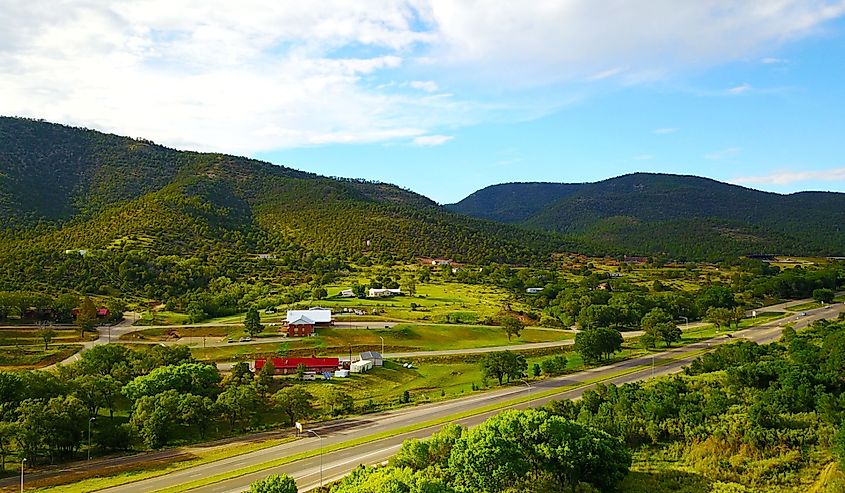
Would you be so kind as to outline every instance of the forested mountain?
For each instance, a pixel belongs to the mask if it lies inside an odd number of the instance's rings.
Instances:
[[[32,279],[41,279],[46,286],[63,286],[89,291],[109,287],[145,286],[193,258],[196,263],[182,274],[184,283],[221,275],[233,277],[260,252],[276,255],[275,269],[307,268],[316,258],[390,260],[407,260],[417,256],[445,256],[468,262],[526,262],[547,257],[554,250],[568,247],[556,236],[451,213],[423,196],[389,184],[328,178],[242,157],[172,150],[146,141],[27,119],[0,117],[0,289],[17,289]],[[85,255],[67,255],[66,250],[86,250]]]
[[[664,253],[676,257],[703,258],[737,254],[768,253],[839,255],[845,253],[845,193],[805,192],[786,195],[763,192],[699,177],[661,174],[635,173],[595,183],[561,184],[556,188],[550,184],[506,184],[484,189],[449,207],[478,217],[526,226],[535,229],[575,235],[613,252],[648,254]],[[513,211],[530,211],[520,219]]]
[[[456,212],[490,220],[508,223],[516,223],[523,221],[564,197],[572,194],[583,188],[586,184],[546,183],[509,183],[505,184],[493,185],[477,191],[455,204],[446,205],[446,208]]]

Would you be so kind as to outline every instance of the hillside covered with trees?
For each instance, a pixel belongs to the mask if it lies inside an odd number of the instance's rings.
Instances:
[[[476,192],[460,202],[447,206],[451,210],[487,219],[576,236],[612,253],[643,254],[664,254],[677,258],[697,259],[763,253],[780,253],[792,255],[842,255],[845,251],[845,231],[840,226],[845,218],[845,193],[804,192],[787,195],[763,192],[699,177],[662,174],[634,173],[594,183],[576,184],[550,184],[518,183],[498,185]]]
[[[109,293],[143,293],[159,297],[162,291],[183,291],[204,287],[214,278],[246,279],[264,274],[293,277],[337,267],[342,262],[408,260],[418,256],[449,257],[462,262],[529,262],[545,259],[554,250],[572,248],[557,236],[481,220],[449,212],[423,196],[389,184],[328,178],[250,159],[226,155],[177,151],[146,141],[27,119],[0,117],[0,283],[0,290],[72,290]]]

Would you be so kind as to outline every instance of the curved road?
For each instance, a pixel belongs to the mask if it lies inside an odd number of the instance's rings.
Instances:
[[[530,387],[511,387],[453,400],[325,424],[314,428],[322,437],[322,441],[310,436],[295,441],[151,479],[104,490],[109,493],[131,493],[139,491],[153,491],[178,486],[195,480],[262,464],[268,461],[306,451],[312,451],[349,440],[450,416],[493,404],[502,404],[517,397],[527,397],[554,389],[561,389],[560,393],[549,396],[538,395],[535,399],[508,408],[520,408],[540,406],[551,400],[574,399],[579,397],[600,379],[602,383],[622,384],[678,372],[701,352],[720,344],[743,338],[761,343],[767,343],[779,339],[782,329],[781,323],[795,321],[795,328],[802,328],[816,320],[835,317],[845,310],[845,306],[838,304],[831,307],[815,309],[796,321],[794,315],[766,325],[734,332],[733,337],[721,336],[698,343],[557,378],[540,381]],[[321,472],[324,482],[342,477],[358,465],[381,463],[394,454],[404,440],[411,438],[425,438],[441,427],[438,425],[384,439],[369,441],[363,444],[277,467],[267,469],[191,490],[204,493],[233,493],[246,491],[251,483],[270,474],[288,474],[295,478],[301,491],[308,491],[320,485]],[[499,409],[453,421],[466,426],[474,426],[503,410]],[[563,389],[578,384],[583,386],[567,390]]]

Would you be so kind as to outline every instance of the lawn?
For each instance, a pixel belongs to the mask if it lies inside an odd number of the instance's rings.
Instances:
[[[810,310],[822,307],[824,304],[815,301],[813,302],[808,302],[801,304],[791,305],[787,305],[786,309],[791,311],[798,312]]]
[[[318,336],[306,338],[292,338],[281,343],[266,343],[203,348],[194,346],[193,351],[198,359],[218,361],[233,361],[251,359],[255,356],[265,356],[278,353],[281,345],[291,356],[328,355],[347,355],[351,348],[354,354],[366,350],[381,350],[383,337],[385,352],[401,352],[490,347],[565,340],[574,338],[571,332],[533,328],[525,328],[520,337],[514,337],[509,342],[502,328],[486,326],[445,325],[400,324],[389,328],[357,329],[335,328],[317,329]]]
[[[417,284],[415,296],[404,295],[388,298],[366,299],[340,297],[339,293],[356,283],[367,283],[367,278],[349,277],[342,283],[326,286],[328,297],[322,300],[306,300],[290,306],[279,306],[277,314],[267,314],[260,312],[262,322],[278,322],[284,320],[286,309],[320,306],[337,311],[344,309],[361,310],[365,312],[365,316],[348,315],[338,320],[363,322],[377,320],[475,323],[485,318],[492,318],[503,309],[504,305],[510,303],[514,309],[522,309],[510,294],[504,289],[492,286],[435,281]],[[236,315],[211,319],[206,322],[223,324],[242,323],[245,314]]]
[[[30,346],[10,346],[0,347],[0,369],[7,369],[11,368],[20,369],[33,369],[42,368],[63,360],[81,350],[82,345],[78,344],[51,344],[45,352],[43,344]]]

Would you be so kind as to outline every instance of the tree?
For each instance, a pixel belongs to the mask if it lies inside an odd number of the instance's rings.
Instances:
[[[511,315],[507,315],[500,318],[499,322],[502,327],[507,335],[509,342],[512,336],[520,337],[521,332],[524,328],[523,322],[517,317]]]
[[[254,482],[250,485],[249,493],[297,493],[298,489],[294,480],[288,476],[283,474],[281,475],[272,475],[258,481]]]
[[[551,358],[546,359],[541,362],[540,367],[543,373],[549,376],[559,375],[565,372],[567,367],[567,361],[565,357],[561,355],[556,355]]]
[[[230,386],[217,396],[216,405],[218,411],[227,421],[231,429],[235,429],[238,424],[251,420],[258,410],[258,406],[260,401],[256,389],[252,386]]]
[[[136,400],[143,396],[152,396],[168,390],[173,390],[183,393],[212,396],[217,392],[221,377],[216,367],[205,363],[185,363],[178,365],[169,365],[156,368],[148,374],[137,377],[127,384],[123,390],[124,394],[131,399]]]
[[[646,341],[659,339],[663,340],[667,347],[673,342],[680,341],[682,334],[681,330],[674,322],[671,316],[666,312],[660,308],[654,308],[641,319],[641,326],[650,339]]]
[[[706,312],[705,319],[710,322],[716,325],[717,330],[723,326],[729,327],[732,319],[732,314],[729,309],[721,307],[710,307]]]
[[[485,378],[496,378],[501,386],[506,376],[509,380],[520,378],[528,367],[527,363],[523,355],[509,351],[486,353],[479,362]]]
[[[90,297],[86,296],[83,301],[82,305],[79,309],[76,319],[76,325],[81,329],[80,337],[84,338],[85,331],[92,331],[97,322],[97,309]]]
[[[17,425],[13,422],[0,421],[0,471],[6,471],[6,459],[10,452],[12,442],[17,434]]]
[[[416,296],[416,280],[412,277],[408,277],[405,281],[404,283],[406,288],[406,290],[409,296]]]
[[[296,374],[298,379],[301,380],[303,379],[307,368],[306,367],[303,363],[299,363],[297,366],[296,370]]]
[[[120,396],[121,386],[114,378],[109,375],[82,375],[72,380],[71,385],[73,389],[73,394],[84,404],[88,411],[90,417],[96,416],[100,408],[105,407],[109,409],[112,418],[116,399]]]
[[[365,298],[367,294],[367,290],[366,286],[359,284],[355,283],[351,288],[353,292],[357,298]]]
[[[631,465],[631,456],[621,441],[601,431],[591,429],[572,421],[537,410],[504,411],[465,433],[454,443],[448,463],[459,487],[468,491],[525,491],[543,475],[555,478],[562,488],[569,488],[573,493],[582,482],[590,483],[600,491],[609,491],[624,477]]]
[[[271,358],[267,359],[264,365],[258,373],[256,384],[260,394],[264,395],[272,389],[276,370]]]
[[[259,312],[254,308],[250,308],[247,312],[245,317],[244,324],[244,331],[254,338],[264,330],[264,326],[261,324]]]
[[[193,427],[199,430],[200,437],[205,439],[206,433],[214,418],[215,410],[215,405],[210,398],[191,394],[184,394],[180,396],[178,404],[177,411],[180,423]]]
[[[53,329],[51,324],[39,323],[39,327],[37,331],[37,335],[44,343],[44,350],[47,351],[49,343],[52,341],[56,334],[55,330]]]
[[[835,292],[833,290],[825,288],[814,289],[812,293],[812,298],[820,303],[829,304],[833,302],[835,296]]]
[[[620,351],[623,341],[621,333],[617,330],[606,328],[596,328],[598,329],[585,330],[577,333],[575,338],[574,349],[582,355],[586,361],[593,362],[609,357],[614,353]]]
[[[224,385],[228,386],[231,385],[247,385],[253,382],[254,376],[247,362],[237,362],[232,368],[228,375],[224,379]]]
[[[327,292],[325,288],[321,287],[317,287],[312,290],[312,298],[315,300],[320,300],[324,299],[327,295]]]
[[[315,397],[302,386],[298,385],[282,388],[272,396],[272,400],[276,408],[282,412],[288,417],[290,426],[294,426],[295,422],[311,415],[314,411],[312,403]]]
[[[542,371],[541,368],[540,364],[534,363],[532,367],[532,374],[534,378],[536,378],[540,376]]]
[[[172,427],[177,423],[179,408],[179,394],[174,390],[168,390],[161,393],[142,396],[134,404],[130,420],[130,424],[134,427],[138,435],[148,447],[155,449],[161,447],[166,444],[171,434]]]

